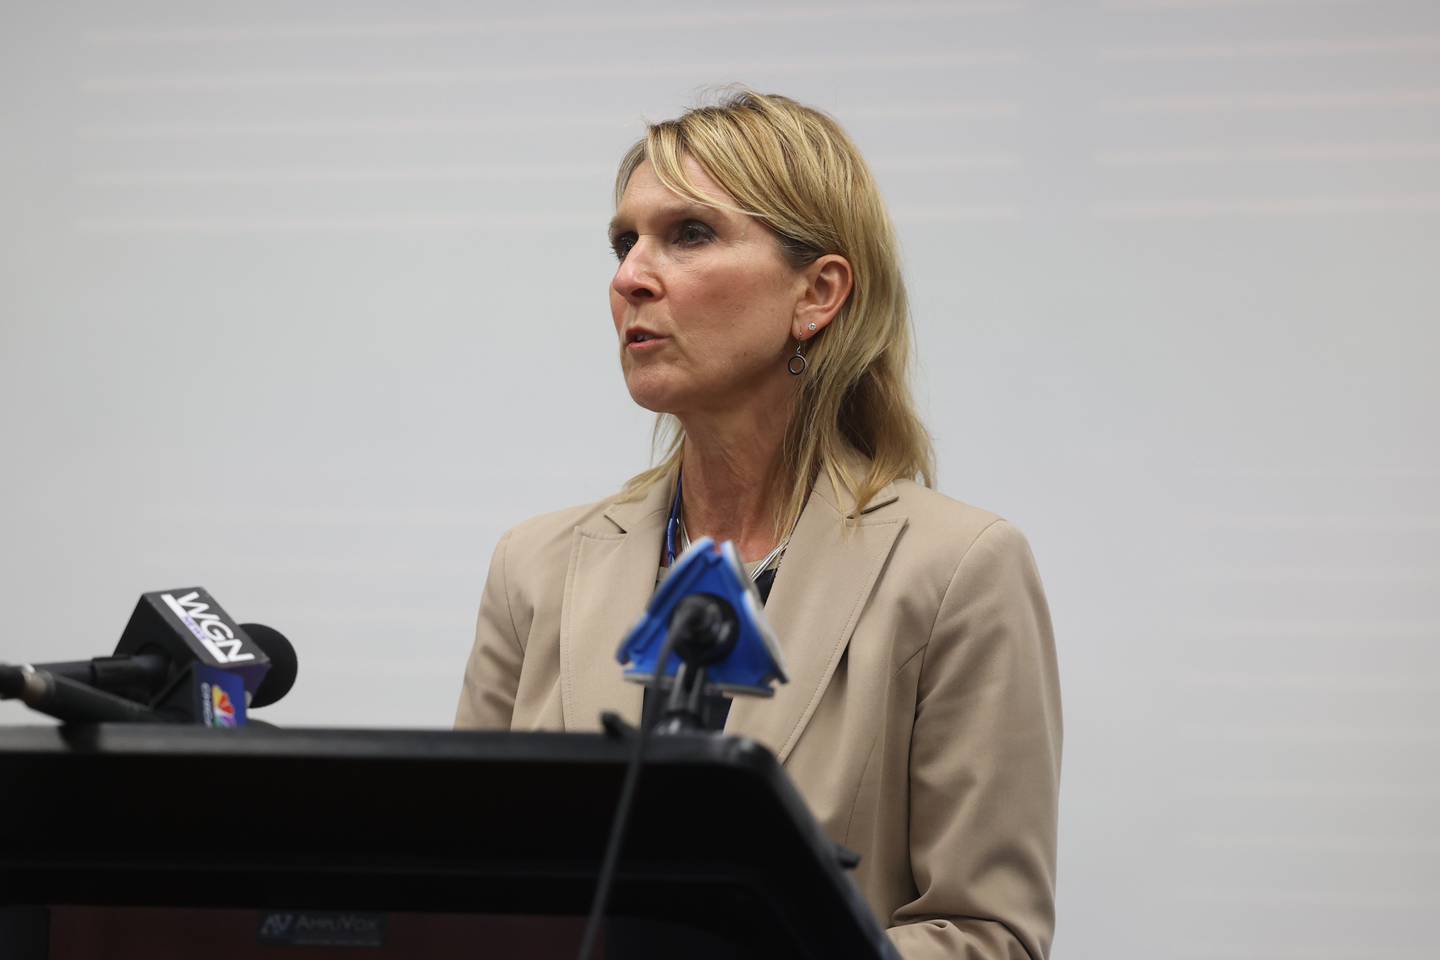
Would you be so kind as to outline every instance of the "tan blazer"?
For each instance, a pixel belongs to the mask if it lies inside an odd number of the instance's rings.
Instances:
[[[737,698],[728,716],[725,733],[754,738],[776,754],[829,837],[863,856],[854,879],[905,958],[1044,958],[1052,942],[1061,722],[1057,669],[1049,615],[1031,553],[1022,535],[1006,521],[907,481],[893,483],[871,502],[847,538],[841,528],[854,503],[833,489],[823,470],[793,534],[765,609],[782,648],[790,680],[772,699]],[[623,504],[608,500],[535,518],[510,530],[494,550],[456,719],[457,728],[596,731],[601,710],[611,709],[636,722],[643,689],[623,680],[614,653],[652,594],[672,492],[657,484],[643,499]]]

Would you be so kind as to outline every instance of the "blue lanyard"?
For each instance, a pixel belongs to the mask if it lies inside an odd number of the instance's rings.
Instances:
[[[665,544],[666,556],[666,567],[673,567],[677,555],[676,542],[680,527],[681,499],[683,474],[677,474],[677,486],[669,517],[666,526]]]
[[[666,568],[673,567],[677,556],[676,541],[681,525],[682,489],[683,474],[677,476],[676,491],[666,525],[665,542]],[[791,539],[787,535],[748,577],[754,583],[768,569],[773,561],[782,553]]]

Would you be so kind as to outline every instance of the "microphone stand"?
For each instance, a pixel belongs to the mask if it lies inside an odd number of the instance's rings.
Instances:
[[[700,593],[687,596],[678,603],[670,620],[667,642],[682,661],[671,687],[658,732],[668,734],[703,729],[702,706],[707,668],[726,659],[735,649],[740,633],[739,619],[733,606],[719,597]],[[657,670],[656,681],[663,675]]]
[[[704,691],[706,666],[723,661],[734,650],[740,635],[740,621],[733,607],[721,598],[707,594],[691,594],[677,604],[669,622],[665,644],[661,652],[652,684],[659,687],[672,654],[680,656],[681,664],[672,683],[663,714],[654,726],[655,732],[668,735],[702,731],[701,703]],[[614,712],[606,711],[601,719],[608,736],[619,738],[633,735],[633,749],[625,773],[580,950],[578,960],[588,960],[593,955],[616,869],[643,761],[644,743],[650,728],[643,715],[638,728],[632,728]]]
[[[703,728],[702,700],[704,692],[706,667],[683,661],[671,686],[661,718],[655,729],[655,733],[667,735],[688,732],[700,732]]]

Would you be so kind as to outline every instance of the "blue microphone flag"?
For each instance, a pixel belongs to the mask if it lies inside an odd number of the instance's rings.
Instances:
[[[670,657],[663,678],[656,675],[672,616],[681,599],[696,594],[707,594],[733,607],[740,624],[739,639],[728,657],[706,668],[706,692],[773,696],[772,684],[788,682],[777,640],[765,618],[756,588],[746,575],[732,542],[718,544],[708,536],[694,542],[679,558],[616,653],[627,680],[648,685],[666,686],[672,683],[681,663],[679,657]]]

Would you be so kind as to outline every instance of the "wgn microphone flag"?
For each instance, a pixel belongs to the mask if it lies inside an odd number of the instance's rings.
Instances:
[[[189,665],[156,700],[158,709],[174,711],[206,726],[236,727],[245,723],[248,698],[258,689],[270,666],[268,657],[202,587],[192,587],[142,594],[116,649],[116,654],[131,654],[161,650],[175,663]]]

